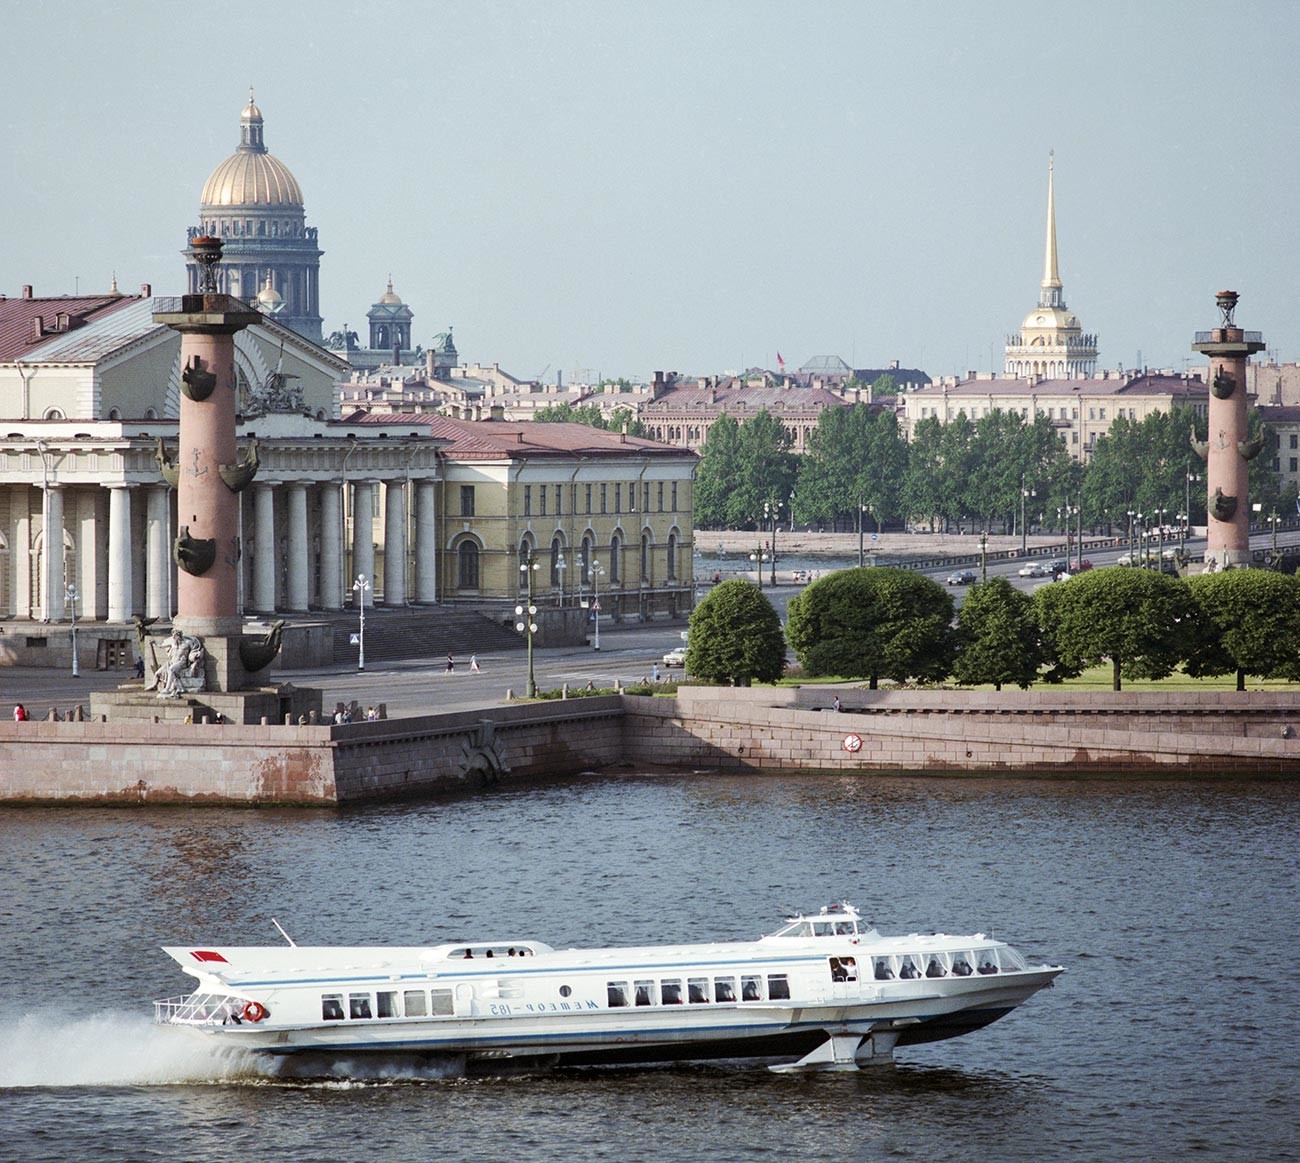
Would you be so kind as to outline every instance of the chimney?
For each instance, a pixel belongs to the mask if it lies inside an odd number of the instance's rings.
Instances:
[[[64,332],[70,330],[71,320],[70,314],[66,312],[59,312],[56,316],[56,323],[55,328],[57,331]]]
[[[490,419],[494,421],[504,421],[504,407],[500,405],[492,405],[489,411]]]
[[[889,366],[891,370],[897,370],[899,367],[899,360],[895,359],[890,362]]]
[[[150,283],[142,283],[140,289],[140,298],[148,298],[152,297],[152,287]]]
[[[31,300],[33,297],[33,286],[30,284],[26,284],[22,286],[22,293],[21,297],[26,300]]]
[[[35,315],[32,321],[32,338],[36,341],[44,336],[44,323],[42,315]],[[30,291],[30,286],[23,289],[28,292]],[[30,298],[29,294],[24,297]]]

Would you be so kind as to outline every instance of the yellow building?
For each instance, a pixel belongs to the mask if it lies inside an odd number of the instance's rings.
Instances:
[[[566,607],[599,600],[603,615],[617,620],[683,616],[691,609],[693,581],[693,478],[698,457],[689,450],[577,424],[490,420],[471,421],[426,414],[367,413],[349,416],[347,422],[371,430],[394,426],[406,432],[419,424],[441,448],[438,510],[438,601],[482,606],[515,601],[526,588],[529,571],[520,568],[531,559],[541,567],[532,571],[534,597]]]

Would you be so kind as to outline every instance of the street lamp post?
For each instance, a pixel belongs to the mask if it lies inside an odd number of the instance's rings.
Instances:
[[[1021,544],[1021,553],[1023,557],[1027,552],[1027,533],[1026,510],[1027,499],[1032,496],[1036,496],[1036,490],[1026,487],[1026,475],[1022,472],[1020,506]]]
[[[557,600],[557,606],[562,608],[564,593],[564,575],[567,563],[562,553],[556,557],[555,564],[555,568],[558,585]]]
[[[65,597],[70,609],[71,628],[72,674],[74,678],[79,677],[79,665],[77,645],[76,612],[76,604],[78,593],[74,584],[68,584]]]
[[[779,510],[782,506],[783,502],[774,499],[764,503],[764,517],[771,520],[772,532],[770,547],[770,584],[772,588],[776,588],[776,538],[778,523]],[[760,546],[759,573],[761,579],[761,548]]]
[[[359,574],[352,587],[356,593],[359,610],[359,635],[358,640],[359,648],[358,671],[365,671],[364,639],[366,594],[370,587],[370,583],[365,574]]]
[[[1186,520],[1189,525],[1190,523],[1191,510],[1190,505],[1190,495],[1191,485],[1201,480],[1200,475],[1191,471],[1190,461],[1188,460],[1185,483],[1185,503],[1184,510],[1187,515]]]
[[[1131,566],[1136,565],[1135,521],[1136,513],[1132,509],[1125,512],[1129,520],[1128,543],[1129,550],[1128,557],[1128,564]]]
[[[980,536],[981,566],[981,582],[987,582],[987,531],[983,530]]]
[[[1160,508],[1155,511],[1158,524],[1158,546],[1157,569],[1163,572],[1164,566],[1164,551],[1163,547],[1164,533],[1164,523],[1168,510],[1164,508]]]
[[[866,507],[864,503],[859,502],[857,509],[858,555],[858,567],[863,568],[865,564],[863,536],[863,517]]]
[[[533,574],[540,568],[540,564],[530,550],[524,562],[520,564],[519,571],[525,575],[526,587],[526,605],[517,605],[515,609],[516,616],[522,619],[516,623],[516,630],[526,635],[528,673],[527,686],[527,697],[532,698],[536,697],[536,687],[534,663],[534,636],[538,628],[536,621],[537,608],[533,601]]]
[[[1175,515],[1180,524],[1179,530],[1180,534],[1179,554],[1180,558],[1184,558],[1186,554],[1186,544],[1189,514],[1185,511]]]
[[[1272,525],[1271,538],[1271,543],[1272,563],[1274,568],[1278,568],[1278,522],[1281,520],[1275,508],[1271,513],[1269,519]],[[74,675],[75,673],[75,655],[74,657]]]
[[[1140,564],[1144,569],[1146,565],[1146,541],[1145,528],[1143,524],[1144,519],[1144,514],[1139,511],[1136,514],[1136,524],[1138,543],[1138,561],[1134,564]]]
[[[598,592],[598,580],[604,571],[597,561],[593,559],[591,566],[591,573],[593,592],[594,642],[594,652],[600,652],[600,606]]]

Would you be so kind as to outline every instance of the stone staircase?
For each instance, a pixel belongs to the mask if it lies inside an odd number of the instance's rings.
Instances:
[[[365,644],[367,666],[381,665],[386,661],[426,657],[439,662],[450,652],[458,663],[467,665],[470,654],[525,648],[525,643],[521,635],[479,612],[441,607],[426,607],[392,610],[381,608],[366,611]],[[326,616],[333,626],[333,657],[335,662],[356,661],[359,647],[351,642],[351,636],[359,631],[359,619],[355,613]]]

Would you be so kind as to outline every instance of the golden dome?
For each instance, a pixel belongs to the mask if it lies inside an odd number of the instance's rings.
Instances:
[[[284,302],[282,296],[273,288],[272,273],[268,271],[264,285],[256,297],[256,304],[259,310],[269,314],[276,314],[283,309]]]
[[[200,202],[203,208],[268,207],[301,208],[304,203],[301,188],[287,167],[267,151],[263,141],[263,118],[250,93],[250,99],[241,116],[241,140],[237,151],[214,169],[204,185]]]
[[[1030,312],[1025,318],[1022,325],[1022,331],[1061,330],[1080,330],[1078,318],[1065,308],[1039,306]]]
[[[378,299],[379,304],[393,306],[397,306],[402,305],[402,301],[398,295],[394,292],[391,277],[390,275],[387,285],[387,291]]]

